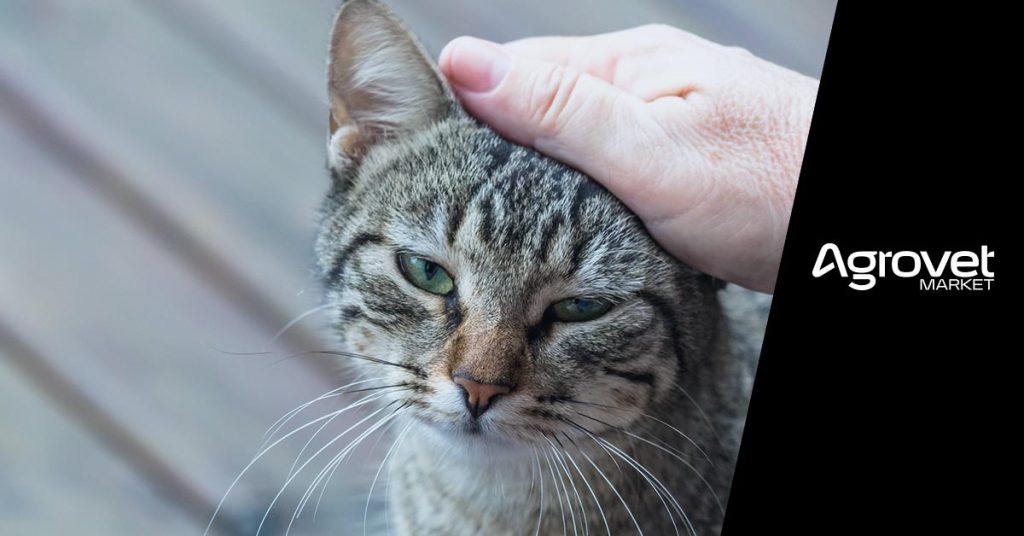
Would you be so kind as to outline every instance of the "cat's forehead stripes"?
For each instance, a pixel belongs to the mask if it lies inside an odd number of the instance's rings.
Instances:
[[[616,220],[629,220],[629,215],[620,212],[608,193],[595,183],[577,172],[543,157],[531,150],[514,145],[485,131],[473,139],[467,152],[480,168],[462,170],[465,174],[456,203],[448,207],[447,241],[450,246],[455,246],[460,233],[469,233],[464,250],[484,252],[492,263],[496,256],[518,258],[535,265],[552,260],[552,248],[562,246],[557,262],[570,272],[579,267],[592,241],[596,240],[612,246],[620,245],[627,234],[634,234],[628,238],[641,239],[638,224],[624,232]],[[467,217],[475,224],[472,229],[465,228]],[[596,209],[587,205],[596,201]]]
[[[334,285],[353,255],[368,245],[384,245],[412,250],[485,279],[484,284],[529,293],[554,280],[566,281],[584,290],[599,288],[605,293],[628,293],[668,277],[676,270],[658,258],[658,249],[643,231],[641,223],[600,186],[577,171],[543,157],[531,150],[508,142],[487,129],[468,122],[451,121],[403,145],[400,157],[394,152],[371,153],[356,176],[355,186],[347,201],[348,210],[339,210],[333,225],[346,240],[343,248],[336,249],[327,280]]]

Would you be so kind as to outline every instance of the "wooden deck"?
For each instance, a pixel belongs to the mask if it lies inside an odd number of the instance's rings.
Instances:
[[[258,448],[268,427],[288,410],[339,385],[331,360],[294,353],[327,347],[320,316],[310,315],[273,342],[274,335],[294,317],[317,306],[317,288],[309,280],[314,211],[327,185],[323,164],[325,43],[337,0],[290,2],[266,0],[8,0],[0,3],[0,534],[199,534],[227,487]],[[488,0],[396,0],[391,3],[434,53],[456,35],[472,34],[498,40],[550,33],[591,34],[655,21],[670,23],[722,42],[743,46],[762,56],[817,77],[834,11],[834,0],[711,1],[621,0],[508,1]],[[286,441],[257,464],[232,493],[214,533],[251,535],[303,445]],[[333,482],[316,521],[297,524],[295,534],[334,534],[362,514],[365,486],[341,475]],[[271,513],[264,534],[281,534],[306,483],[288,490]]]

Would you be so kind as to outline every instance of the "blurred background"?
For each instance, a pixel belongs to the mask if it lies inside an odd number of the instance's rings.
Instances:
[[[323,169],[327,102],[323,91],[326,41],[338,0],[0,0],[0,535],[200,534],[225,491],[264,441],[267,429],[289,410],[342,384],[331,358],[300,353],[330,347],[310,272],[316,207],[329,182]],[[499,41],[540,34],[588,34],[653,22],[668,23],[753,53],[812,76],[819,77],[835,6],[835,0],[394,0],[390,3],[435,55],[450,38],[467,33]],[[251,468],[229,495],[212,533],[251,536],[289,474],[309,435],[281,443]],[[294,534],[360,533],[368,485],[382,455],[373,445],[356,452],[331,482],[315,521],[306,513],[292,529]],[[263,534],[281,534],[319,465],[287,487],[270,510]],[[356,411],[330,425],[345,426],[366,414]],[[286,431],[322,413],[312,412],[289,422]]]

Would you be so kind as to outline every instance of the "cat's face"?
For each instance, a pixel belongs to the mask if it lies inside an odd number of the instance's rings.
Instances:
[[[386,10],[372,2],[356,0],[344,8],[336,25],[331,64],[332,134],[329,147],[333,181],[317,246],[320,266],[342,351],[363,356],[349,364],[376,386],[395,386],[378,392],[381,400],[452,441],[493,440],[494,444],[520,445],[596,433],[635,422],[675,384],[685,362],[703,349],[714,317],[714,290],[708,280],[664,254],[652,241],[637,218],[592,180],[531,150],[507,142],[463,113],[421,49]]]

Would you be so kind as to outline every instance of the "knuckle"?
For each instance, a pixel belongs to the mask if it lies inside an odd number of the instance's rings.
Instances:
[[[544,73],[539,75],[535,78],[530,97],[532,117],[532,124],[536,125],[541,136],[548,137],[557,137],[560,132],[571,119],[581,97],[577,95],[577,90],[582,74],[578,70],[561,66],[554,66]]]

